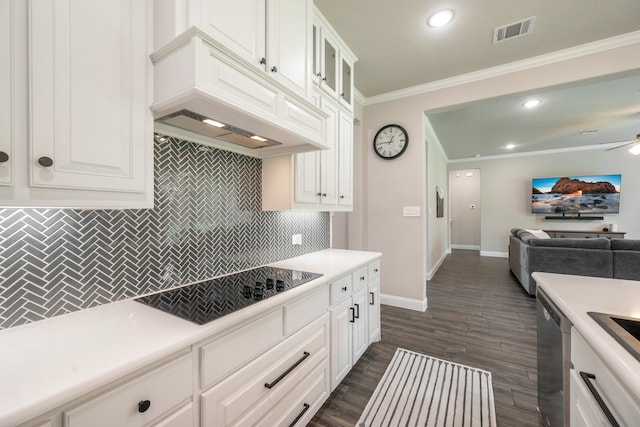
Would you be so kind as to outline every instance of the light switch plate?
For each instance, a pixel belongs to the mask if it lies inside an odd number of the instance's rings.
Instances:
[[[407,206],[403,207],[403,216],[406,217],[419,217],[420,215],[420,207],[418,206]]]

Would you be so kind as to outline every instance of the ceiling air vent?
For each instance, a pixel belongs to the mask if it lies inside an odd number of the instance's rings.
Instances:
[[[532,31],[535,21],[535,16],[500,27],[495,28],[494,31],[493,44],[505,41],[510,39],[528,34]]]

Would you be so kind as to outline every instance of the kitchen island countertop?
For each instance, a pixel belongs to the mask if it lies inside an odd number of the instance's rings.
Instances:
[[[269,264],[277,267],[303,270],[323,274],[319,278],[206,324],[198,325],[128,299],[0,331],[0,427],[16,425],[67,403],[118,378],[134,372],[239,323],[247,321],[282,305],[346,273],[355,267],[366,264],[380,257],[381,253],[328,249]]]
[[[640,281],[634,281],[549,273],[535,272],[532,276],[540,288],[547,294],[570,321],[575,328],[619,381],[640,404],[640,362],[589,316],[587,312],[599,312],[631,317],[640,318]]]

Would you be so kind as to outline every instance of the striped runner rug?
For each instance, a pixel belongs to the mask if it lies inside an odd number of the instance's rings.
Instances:
[[[494,399],[490,372],[482,370],[398,348],[393,358],[376,388],[358,422],[357,427],[397,426],[464,427],[496,427]]]

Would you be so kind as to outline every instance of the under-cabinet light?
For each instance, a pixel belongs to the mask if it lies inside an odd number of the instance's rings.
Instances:
[[[220,128],[226,127],[225,126],[225,124],[221,123],[211,119],[205,119],[201,122]]]

